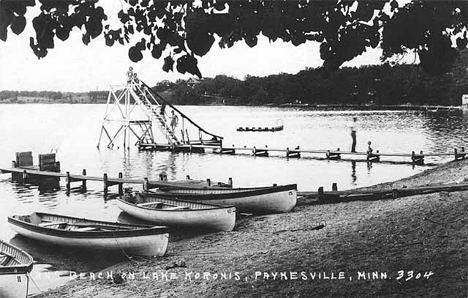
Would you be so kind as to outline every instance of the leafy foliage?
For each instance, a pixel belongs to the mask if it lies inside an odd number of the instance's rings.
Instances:
[[[102,7],[98,6],[98,0],[39,0],[41,13],[32,20],[36,36],[30,38],[30,46],[39,58],[45,57],[50,49],[54,48],[54,39],[67,40],[74,26],[81,30],[83,43],[87,44],[102,34],[107,46],[112,46],[117,42],[121,44],[131,43],[128,54],[131,61],[137,62],[143,59],[144,52],[148,51],[156,59],[164,58],[163,71],[173,71],[175,65],[178,72],[202,76],[197,64],[197,59],[207,54],[217,39],[220,47],[231,47],[237,42],[244,42],[251,47],[255,47],[261,34],[274,41],[279,39],[297,46],[309,41],[319,42],[324,69],[336,70],[344,63],[365,52],[367,48],[381,46],[384,50],[382,59],[387,60],[396,54],[402,54],[412,51],[418,52],[422,67],[430,74],[444,73],[455,60],[458,53],[455,47],[462,48],[467,47],[468,7],[465,0],[426,1],[415,0],[400,8],[396,0],[300,0],[296,1],[238,0],[171,1],[127,0],[118,14],[120,22],[118,28],[112,28],[106,21],[108,17]],[[35,0],[0,0],[0,40],[7,41],[8,26],[15,35],[22,33],[26,23],[24,15],[28,7],[37,5]],[[144,37],[135,42],[135,36]]]

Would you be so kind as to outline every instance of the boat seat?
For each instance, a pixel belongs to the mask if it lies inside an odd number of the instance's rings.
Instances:
[[[164,209],[166,210],[186,210],[190,208],[187,206],[173,206],[175,207],[170,207]]]
[[[13,258],[14,257],[12,257],[8,255],[1,255],[0,258],[0,266],[8,266],[8,265]]]
[[[79,231],[81,232],[90,231],[99,230],[95,227],[81,227],[73,229],[73,231]]]
[[[38,224],[38,226],[43,227],[47,227],[57,225],[65,225],[68,223],[64,222],[42,222]]]
[[[159,202],[145,202],[147,203],[142,203],[136,204],[137,206],[142,207],[154,205],[158,205],[163,203]]]

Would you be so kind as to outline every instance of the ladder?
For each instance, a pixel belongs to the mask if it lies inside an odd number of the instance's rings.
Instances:
[[[162,116],[160,110],[162,105],[154,98],[148,88],[144,85],[132,79],[133,81],[133,87],[130,92],[135,100],[137,104],[141,105],[146,114],[150,117],[167,140],[170,145],[175,145],[180,143],[174,132],[172,130],[167,121],[168,118],[165,112]],[[139,141],[145,143],[143,139]]]

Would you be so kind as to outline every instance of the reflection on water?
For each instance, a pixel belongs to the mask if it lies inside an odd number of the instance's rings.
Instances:
[[[0,112],[0,167],[9,167],[17,152],[32,151],[37,165],[37,154],[57,151],[57,160],[61,162],[62,171],[78,174],[85,168],[87,175],[117,177],[120,171],[124,177],[157,180],[162,173],[166,174],[169,180],[182,180],[188,175],[195,179],[227,182],[231,176],[235,187],[264,186],[268,185],[296,183],[301,191],[312,191],[321,186],[328,191],[335,182],[340,190],[386,182],[415,174],[427,168],[408,164],[409,158],[392,158],[382,157],[382,163],[369,163],[361,160],[328,161],[324,155],[309,156],[305,154],[299,159],[285,158],[284,153],[271,152],[271,158],[252,157],[248,154],[228,155],[137,151],[136,148],[109,150],[102,145],[100,151],[96,148],[105,109],[104,105],[65,105],[2,105]],[[290,148],[313,149],[350,150],[349,124],[353,117],[358,117],[357,138],[357,151],[366,151],[368,141],[372,141],[372,148],[383,153],[437,152],[448,152],[467,143],[468,135],[465,129],[468,122],[467,114],[453,115],[422,114],[418,112],[384,111],[317,111],[294,108],[232,107],[220,106],[197,107],[184,105],[181,110],[210,132],[224,137],[223,146],[249,147]],[[99,264],[94,253],[73,255],[68,249],[63,251],[52,246],[40,245],[17,236],[7,227],[7,216],[15,214],[26,214],[38,211],[49,211],[68,215],[113,221],[122,220],[122,215],[111,195],[105,200],[102,182],[87,182],[88,191],[83,193],[76,189],[69,192],[64,191],[66,181],[61,181],[61,191],[45,191],[35,186],[23,186],[11,182],[10,175],[0,175],[0,197],[4,203],[0,209],[0,239],[15,243],[29,251],[39,264],[52,264],[55,270],[91,270]],[[238,126],[273,126],[279,118],[284,122],[284,130],[276,132],[236,132]],[[442,163],[452,157],[426,158],[427,163]],[[117,192],[117,185],[109,188],[110,193]],[[135,189],[140,189],[142,185],[131,185]],[[388,163],[389,159],[397,163]]]

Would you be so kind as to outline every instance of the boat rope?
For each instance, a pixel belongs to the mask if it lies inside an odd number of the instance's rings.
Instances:
[[[111,231],[117,244],[118,244],[120,249],[126,257],[129,260],[135,263],[144,263],[144,261],[139,261],[135,259],[137,258],[128,255],[124,249],[123,248],[121,244],[119,243],[115,234],[114,231]]]
[[[439,222],[429,219],[431,218],[424,217],[424,221],[425,220],[438,225],[445,226],[449,223],[457,221],[458,220],[447,221],[444,223]]]
[[[29,280],[30,279],[33,283],[39,292],[39,295],[40,293],[43,297],[47,297],[44,293],[39,287],[32,277],[32,276],[29,275],[29,273],[27,275]]]

